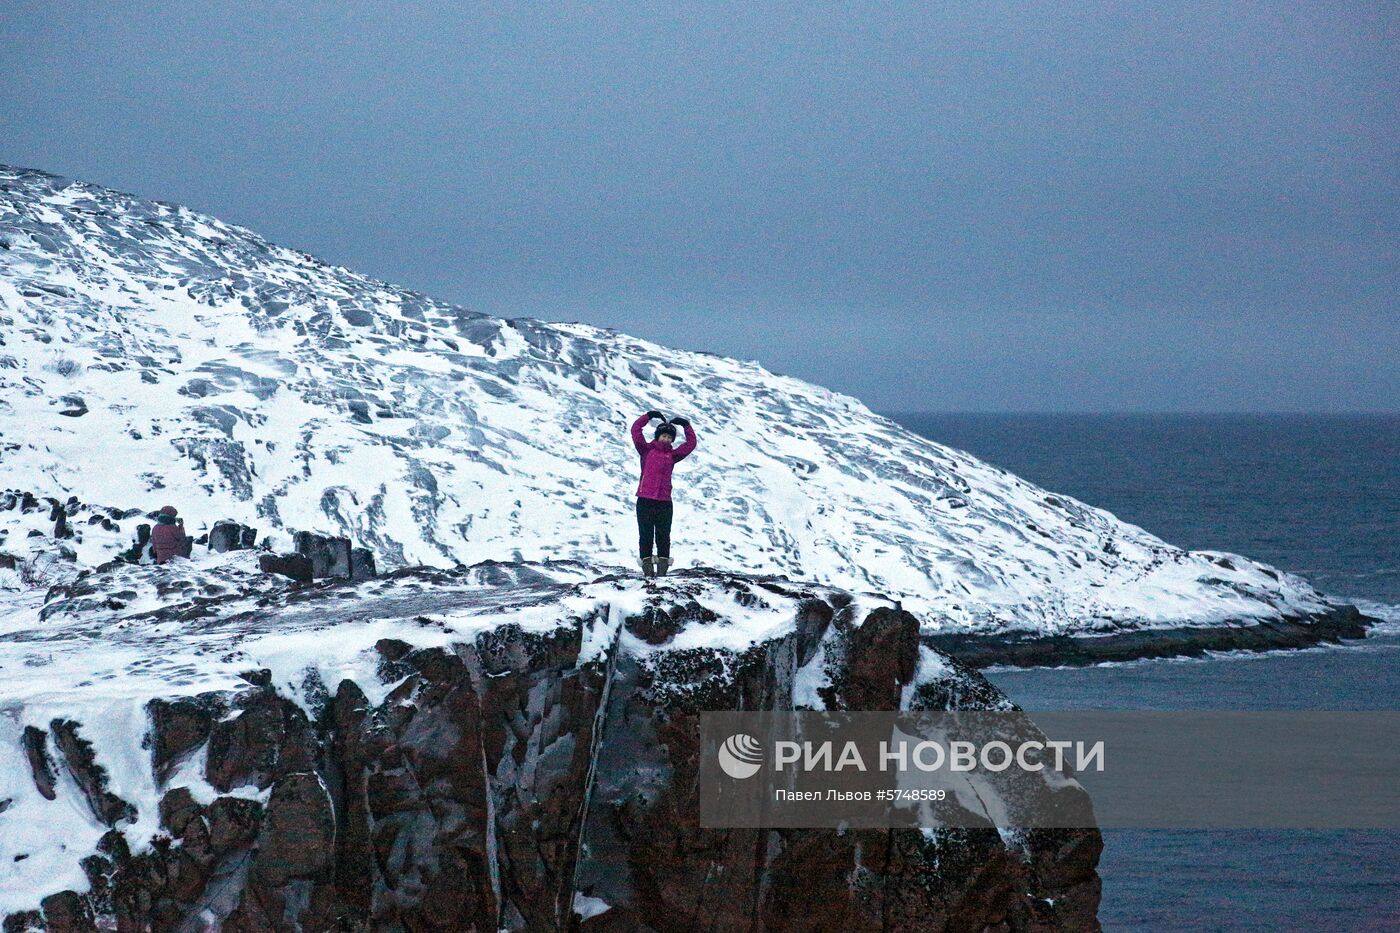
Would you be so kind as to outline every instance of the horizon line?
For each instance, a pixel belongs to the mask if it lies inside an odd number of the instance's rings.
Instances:
[[[1152,417],[1175,416],[1214,417],[1400,417],[1400,410],[1374,409],[1307,410],[1291,409],[1276,410],[1212,409],[1131,409],[1115,410],[1093,409],[908,409],[876,408],[872,406],[870,411],[889,418],[895,415],[940,416],[1101,416]]]

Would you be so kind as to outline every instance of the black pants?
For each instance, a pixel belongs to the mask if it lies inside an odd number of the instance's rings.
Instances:
[[[673,511],[673,502],[638,497],[636,501],[636,511],[638,523],[640,544],[640,556],[644,558],[652,556],[654,544],[657,557],[670,558],[670,533]]]

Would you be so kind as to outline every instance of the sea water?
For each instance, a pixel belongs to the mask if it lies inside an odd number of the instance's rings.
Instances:
[[[1400,709],[1400,416],[940,415],[894,415],[913,431],[998,464],[1040,485],[1102,507],[1178,545],[1240,553],[1304,575],[1321,589],[1391,621],[1374,637],[1351,645],[1255,655],[1233,654],[1197,660],[1144,661],[1076,669],[993,670],[989,677],[1025,709]],[[1104,833],[1102,921],[1106,930],[1400,930],[1400,831],[1137,831],[1113,830]]]

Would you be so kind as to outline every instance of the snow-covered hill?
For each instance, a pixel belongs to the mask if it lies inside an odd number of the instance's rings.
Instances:
[[[898,597],[929,629],[1020,628],[1055,631],[1303,617],[1326,609],[1326,600],[1304,581],[1236,556],[1184,552],[1098,509],[1046,491],[964,453],[919,438],[846,396],[736,360],[669,348],[592,326],[500,319],[454,307],[328,264],[192,211],[26,170],[0,168],[0,486],[122,510],[177,505],[194,533],[226,517],[275,533],[301,529],[344,534],[376,551],[381,566],[470,564],[484,559],[575,559],[596,565],[633,563],[636,457],[626,436],[629,420],[650,407],[691,417],[700,435],[699,451],[677,469],[677,562],[811,580]],[[111,558],[138,519],[88,511],[70,543],[79,566]],[[0,514],[0,551],[19,558],[50,545],[38,512]]]

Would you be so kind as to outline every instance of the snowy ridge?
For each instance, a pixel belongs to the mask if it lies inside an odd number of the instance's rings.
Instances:
[[[194,534],[227,517],[275,534],[298,529],[344,534],[376,551],[381,567],[471,564],[483,560],[575,559],[593,565],[632,565],[635,536],[632,506],[637,464],[625,431],[632,418],[651,407],[693,418],[701,446],[677,471],[676,555],[681,566],[701,564],[886,594],[920,617],[926,629],[1092,630],[1305,617],[1328,609],[1328,601],[1303,580],[1236,556],[1184,552],[1098,509],[1042,489],[958,451],[921,439],[849,398],[746,362],[677,350],[591,326],[499,319],[447,305],[268,243],[250,232],[190,211],[31,171],[0,168],[0,485],[122,510],[177,505]],[[30,533],[34,514],[0,513],[0,551],[21,558],[52,543]],[[79,524],[71,549],[79,566],[113,557],[110,546],[91,547],[94,526]],[[138,518],[119,522],[124,537]]]

